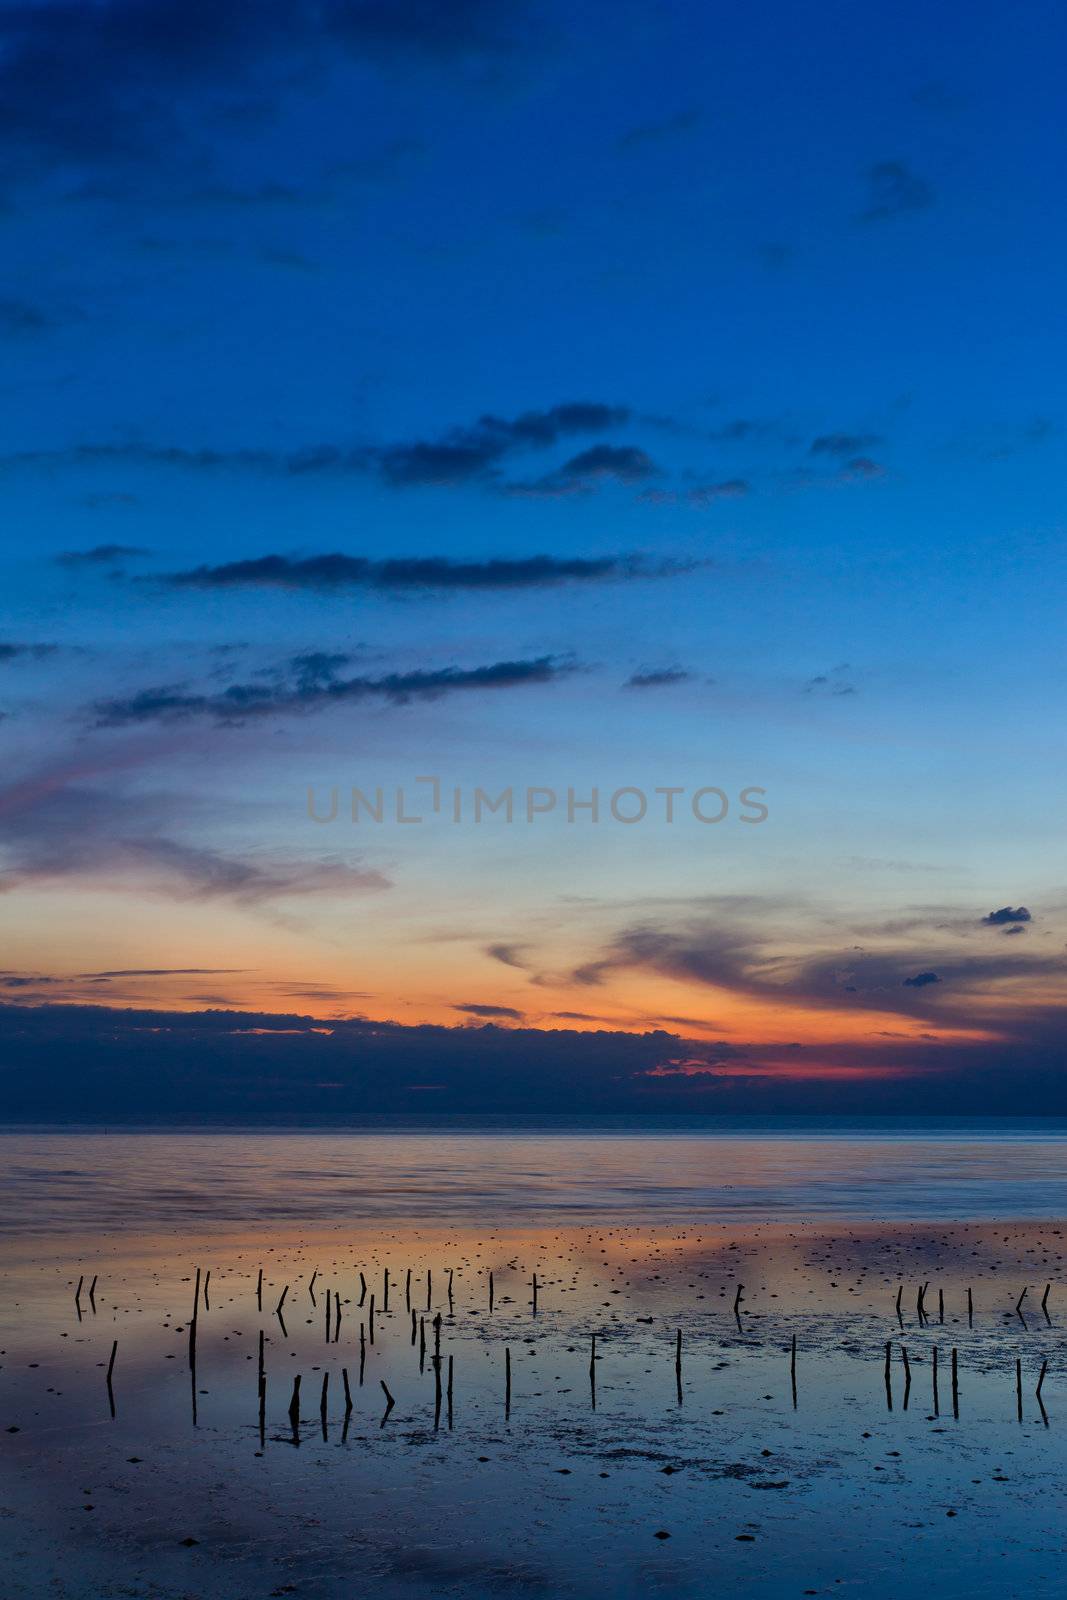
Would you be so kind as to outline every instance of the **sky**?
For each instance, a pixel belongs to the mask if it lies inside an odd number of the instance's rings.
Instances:
[[[1062,9],[1050,4],[753,6],[627,0],[578,6],[470,1],[35,0],[0,6],[0,751],[0,1023],[9,1114],[71,1110],[84,1060],[111,1111],[174,1108],[192,1040],[213,1064],[196,1082],[204,1107],[289,1109],[908,1110],[1067,1112],[1067,884],[1063,845],[1063,400]]]

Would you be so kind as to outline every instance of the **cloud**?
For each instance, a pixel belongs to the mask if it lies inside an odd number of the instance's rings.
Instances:
[[[47,989],[38,997],[19,990],[0,1009],[0,1088],[8,1121],[137,1123],[214,1122],[284,1123],[310,1115],[347,1124],[355,1114],[424,1111],[426,1083],[437,1085],[436,1105],[453,1113],[547,1114],[565,1105],[574,1116],[678,1111],[692,1105],[745,1114],[909,1113],[1000,1114],[1017,1113],[1020,1093],[1050,1115],[1067,1112],[1067,1080],[1062,1071],[1067,1025],[1062,1007],[1031,1011],[1019,1032],[994,1039],[947,1039],[896,1031],[811,1047],[694,1039],[678,1032],[528,1027],[509,1017],[507,1027],[404,1025],[380,1019],[217,1009],[190,1012],[47,1003]],[[586,1024],[603,1020],[586,1013],[569,1019]]]
[[[1029,910],[1024,906],[1013,908],[1009,906],[1005,906],[988,914],[981,919],[983,925],[1001,927],[1014,924],[1019,925],[1031,922],[1032,916]]]
[[[942,980],[936,972],[925,970],[902,980],[903,986],[917,989],[940,983]]]
[[[292,658],[286,677],[276,682],[235,683],[218,692],[196,692],[181,684],[148,688],[129,696],[97,701],[90,709],[97,728],[112,728],[142,723],[169,723],[204,718],[229,726],[255,718],[319,711],[331,706],[381,700],[397,706],[460,692],[514,688],[553,682],[577,670],[574,662],[549,656],[523,660],[501,661],[475,668],[446,667],[437,669],[395,672],[376,677],[360,675],[347,678],[337,677],[336,666],[349,658],[320,654]]]
[[[524,412],[509,420],[486,413],[474,425],[456,428],[436,440],[398,443],[379,448],[371,453],[388,485],[398,488],[428,485],[453,485],[494,478],[502,460],[518,450],[548,448],[569,435],[601,432],[630,420],[630,408],[586,401],[560,403],[546,410]]]
[[[0,458],[0,465],[9,469],[44,467],[120,465],[145,466],[200,473],[231,471],[261,472],[294,477],[346,474],[374,474],[395,490],[476,485],[491,489],[501,487],[501,469],[507,458],[521,452],[547,449],[570,437],[599,433],[628,422],[633,414],[628,407],[578,399],[505,418],[486,412],[472,424],[454,427],[435,438],[385,443],[320,443],[289,450],[253,446],[224,449],[153,443],[135,439],[118,442],[85,442],[63,449],[14,451]],[[623,446],[602,446],[573,459],[559,471],[589,479],[602,476],[633,477],[647,475],[652,465],[641,451]]]
[[[60,324],[58,319],[32,302],[17,299],[0,297],[0,334],[18,338],[32,337],[47,333]]]
[[[633,673],[623,686],[628,689],[639,689],[668,687],[691,681],[693,675],[680,668],[668,668],[656,670],[644,670]]]
[[[377,870],[335,859],[289,857],[277,852],[237,855],[189,842],[171,831],[180,804],[164,795],[131,796],[91,786],[61,783],[20,786],[0,793],[0,893],[74,877],[102,882],[109,888],[130,888],[180,899],[227,900],[249,907],[296,896],[375,892],[392,887],[389,879]]]
[[[913,172],[903,161],[887,160],[873,164],[867,171],[868,204],[857,220],[865,224],[879,222],[928,209],[935,203],[935,191],[927,181]]]
[[[362,587],[389,592],[441,590],[496,590],[547,587],[563,583],[662,576],[688,570],[688,566],[669,562],[647,564],[638,557],[609,556],[594,558],[538,556],[465,562],[443,557],[371,559],[336,553],[300,558],[274,554],[213,566],[205,566],[168,575],[162,580],[173,587],[224,589],[249,586],[331,591],[350,587]]]
[[[558,468],[536,480],[506,484],[506,492],[519,496],[557,498],[589,492],[606,479],[629,485],[637,484],[662,475],[662,470],[643,449],[638,447],[601,444],[580,452]]]
[[[849,663],[844,662],[807,680],[802,688],[805,694],[821,694],[835,696],[851,696],[857,692],[855,686],[848,675],[850,670]]]
[[[853,434],[836,432],[815,437],[809,448],[809,455],[855,456],[883,442],[878,434]]]
[[[19,659],[42,659],[55,654],[59,648],[56,644],[35,643],[31,644],[0,641],[0,663],[4,663]]]
[[[55,558],[57,565],[74,569],[107,565],[125,559],[132,559],[150,554],[146,548],[113,543],[106,543],[81,551],[69,551],[63,552]]]
[[[732,478],[721,482],[698,485],[687,491],[686,497],[689,504],[696,507],[706,506],[725,499],[737,499],[748,495],[751,491],[751,486],[746,479]]]
[[[879,463],[868,457],[858,456],[849,459],[844,465],[839,475],[839,481],[844,483],[857,482],[879,478],[885,476],[885,468]]]
[[[522,958],[524,947],[520,945],[501,943],[494,943],[487,947],[485,953],[491,958],[507,966],[525,970],[526,964]]]
[[[13,3],[0,11],[0,129],[9,166],[18,161],[24,173],[67,164],[83,172],[87,165],[137,167],[171,150],[182,151],[192,128],[213,115],[233,115],[253,103],[258,116],[273,116],[283,96],[301,84],[306,91],[340,60],[375,61],[387,67],[440,67],[452,75],[464,62],[526,61],[532,49],[531,14],[525,4],[502,8],[488,0],[450,0],[443,4],[412,0],[325,0],[324,4],[291,6],[282,0],[234,0],[219,6],[203,0],[52,0],[46,4]]]
[[[513,1008],[505,1006],[486,1004],[465,1003],[453,1005],[453,1009],[472,1016],[485,1019],[502,1018],[516,1020],[521,1020],[523,1016],[522,1012]]]

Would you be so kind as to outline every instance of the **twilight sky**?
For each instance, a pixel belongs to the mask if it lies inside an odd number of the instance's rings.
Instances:
[[[55,1065],[61,1110],[79,1050],[142,1109],[160,1037],[204,1040],[235,1112],[289,1069],[303,1094],[410,1109],[815,1106],[1067,1112],[1067,873],[1064,866],[1063,613],[1063,9],[1051,4],[730,6],[685,0],[503,5],[486,0],[227,0],[37,0],[0,6],[0,461],[5,509],[0,537],[0,1031],[14,1078]],[[512,788],[515,813],[474,816],[474,795]],[[350,819],[352,787],[383,798],[382,821]],[[693,816],[699,789],[727,797],[721,822]]]

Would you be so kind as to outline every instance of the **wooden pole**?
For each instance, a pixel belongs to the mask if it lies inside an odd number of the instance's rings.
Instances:
[[[492,1314],[494,1302],[494,1279],[492,1271],[489,1272],[489,1310]]]
[[[283,1290],[276,1308],[276,1314],[280,1315],[287,1295],[289,1287],[287,1283],[283,1288]]]
[[[511,1363],[510,1348],[505,1347],[505,1375],[506,1379],[505,1400],[506,1418],[510,1416],[511,1400]]]
[[[1017,1420],[1021,1423],[1023,1418],[1022,1375],[1021,1360],[1017,1358],[1015,1363],[1016,1375],[1017,1409]]]
[[[954,1346],[951,1351],[951,1374],[953,1405],[953,1416],[958,1420],[959,1415],[958,1394],[958,1363],[957,1350]]]
[[[346,1368],[342,1368],[342,1377],[345,1400],[345,1414],[347,1418],[353,1410],[353,1404],[349,1381],[348,1373]]]
[[[113,1343],[107,1370],[107,1382],[110,1386],[117,1353],[118,1343],[116,1339]]]
[[[299,1401],[301,1377],[298,1373],[294,1378],[293,1390],[288,1413],[291,1424],[295,1431],[299,1423]]]
[[[939,1349],[935,1344],[932,1351],[932,1374],[933,1406],[935,1416],[939,1416],[939,1398],[938,1375]]]
[[[256,1295],[257,1299],[257,1308],[262,1311],[262,1294],[263,1272],[261,1267],[258,1272]]]
[[[891,1376],[891,1343],[887,1342],[885,1348],[884,1381],[886,1392],[888,1410],[893,1411]]]

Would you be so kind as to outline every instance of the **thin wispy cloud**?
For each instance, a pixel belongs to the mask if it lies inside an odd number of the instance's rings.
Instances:
[[[375,677],[366,675],[340,676],[339,667],[346,657],[294,657],[281,681],[233,683],[219,692],[200,692],[179,684],[150,687],[126,696],[95,701],[88,713],[96,728],[117,728],[134,724],[171,723],[198,719],[233,726],[250,720],[314,712],[341,705],[376,701],[401,706],[461,693],[506,690],[553,683],[578,670],[575,662],[550,656],[496,662],[472,668],[453,666],[388,673]]]
[[[661,559],[649,561],[639,556],[561,557],[542,555],[516,559],[496,558],[480,561],[465,561],[443,557],[369,559],[335,552],[301,558],[274,554],[165,575],[162,581],[172,587],[220,590],[253,587],[333,591],[348,588],[365,588],[388,592],[528,589],[615,579],[625,580],[669,576],[692,570],[696,563]]]

